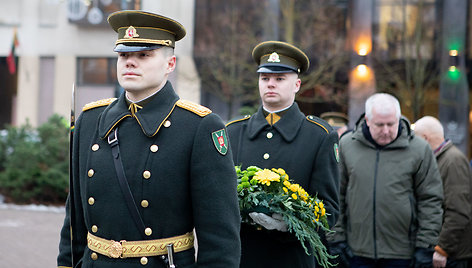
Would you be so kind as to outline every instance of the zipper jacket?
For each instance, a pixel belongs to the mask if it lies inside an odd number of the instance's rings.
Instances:
[[[331,240],[340,241],[347,241],[354,255],[375,259],[410,259],[416,247],[429,248],[437,244],[442,218],[442,207],[443,193],[441,180],[434,156],[428,144],[420,138],[414,136],[406,119],[401,119],[401,130],[398,137],[391,143],[383,147],[378,147],[366,138],[362,130],[365,121],[362,116],[355,129],[341,138],[340,145],[341,188],[340,195],[340,217],[334,229],[336,233]]]

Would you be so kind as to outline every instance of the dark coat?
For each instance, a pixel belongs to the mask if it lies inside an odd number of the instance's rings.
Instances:
[[[325,121],[313,116],[304,116],[295,102],[284,114],[280,120],[272,126],[267,123],[261,107],[253,116],[231,122],[227,126],[234,159],[236,165],[241,165],[242,169],[254,165],[264,168],[283,168],[292,179],[299,184],[312,196],[317,195],[324,202],[327,212],[331,214],[328,218],[330,226],[334,225],[338,212],[339,177],[338,173],[337,150],[338,135]],[[275,231],[258,230],[244,224],[241,227],[242,258],[240,267],[314,267],[314,257],[306,254],[300,243],[293,234]]]
[[[87,246],[86,236],[88,232],[105,239],[118,241],[123,240],[134,241],[143,239],[131,216],[118,182],[110,147],[107,142],[107,136],[113,127],[118,126],[118,135],[123,164],[129,185],[145,225],[153,230],[149,239],[161,239],[184,234],[195,229],[198,237],[198,266],[211,267],[238,267],[240,254],[239,228],[240,220],[236,189],[236,176],[230,150],[224,155],[217,150],[212,137],[212,133],[225,128],[220,118],[204,107],[194,104],[194,108],[182,108],[175,104],[179,99],[168,81],[165,86],[133,117],[128,109],[124,95],[109,105],[84,111],[78,119],[74,136],[73,173],[73,209],[75,213],[73,240],[74,257],[81,259],[82,267],[143,267],[140,263],[140,258],[112,259],[99,253],[97,260],[92,260],[91,251]],[[58,261],[58,266],[71,266],[69,222],[68,212],[61,234],[60,250]],[[195,267],[194,249],[174,254],[175,261],[178,267]],[[165,267],[160,257],[148,257],[147,267]],[[151,172],[149,179],[142,176],[145,171]],[[91,196],[95,199],[94,205],[90,205],[88,201]],[[151,150],[151,145],[157,145],[158,150]],[[142,206],[142,200],[147,201],[147,207]],[[95,170],[93,176],[88,175],[91,169]],[[92,226],[98,227],[96,232],[92,232]]]
[[[448,141],[440,150],[435,153],[444,188],[444,198],[443,207],[444,211],[442,228],[439,237],[439,245],[452,259],[463,259],[472,258],[472,174],[468,159],[452,142]]]
[[[389,144],[382,147],[375,146],[367,134],[369,130],[365,128],[365,120],[362,115],[354,130],[341,138],[340,143],[341,190],[340,195],[340,213],[339,220],[335,227],[334,241],[346,241],[355,256],[373,259],[411,259],[416,248],[430,248],[436,244],[441,226],[443,191],[439,172],[431,149],[427,142],[413,134],[405,117],[400,119],[401,130],[396,139]]]

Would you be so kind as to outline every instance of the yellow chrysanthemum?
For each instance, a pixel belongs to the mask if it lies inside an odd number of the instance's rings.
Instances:
[[[297,184],[291,184],[289,188],[292,192],[298,192],[298,189],[301,187]]]
[[[286,193],[288,193],[288,189],[285,187],[283,187],[283,191]]]
[[[280,182],[280,176],[276,173],[268,169],[264,169],[255,173],[254,177],[253,178],[257,179],[259,183],[269,186],[271,182]]]
[[[291,184],[289,181],[285,180],[284,182],[283,180],[283,185],[288,188],[292,185]]]
[[[322,208],[321,211],[321,216],[325,216],[326,212],[325,208]]]
[[[297,199],[299,198],[297,196],[294,192],[291,196],[292,198],[296,200]]]
[[[281,175],[286,175],[286,173],[284,169],[280,168],[277,169],[277,173],[279,173]]]

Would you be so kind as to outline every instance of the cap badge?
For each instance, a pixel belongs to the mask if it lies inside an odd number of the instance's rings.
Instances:
[[[132,38],[139,37],[139,36],[136,31],[136,30],[133,26],[129,26],[125,33],[124,39],[125,38],[129,39]]]
[[[279,55],[275,52],[273,52],[269,57],[267,61],[270,62],[280,62],[280,60]]]

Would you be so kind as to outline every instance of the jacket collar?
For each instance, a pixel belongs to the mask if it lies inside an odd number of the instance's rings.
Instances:
[[[305,118],[299,109],[297,103],[293,103],[291,107],[288,109],[286,111],[279,121],[272,126],[272,127],[276,129],[287,142],[292,142],[298,133]],[[258,134],[264,129],[270,127],[264,116],[263,111],[261,106],[256,113],[249,119],[248,126],[248,136],[250,140],[255,139]]]
[[[436,158],[440,157],[438,156],[440,155],[454,145],[453,144],[451,141],[452,140],[445,140],[443,144],[439,147],[437,148],[433,151]]]
[[[170,82],[168,80],[164,87],[154,96],[152,100],[141,109],[135,113],[135,117],[143,132],[146,136],[151,137],[157,133],[161,126],[174,109],[175,105],[179,98],[174,91]],[[126,117],[132,117],[132,115],[128,108],[126,100],[125,93],[123,93],[116,102],[113,103],[104,110],[99,120],[98,131],[99,129],[99,135],[102,139],[106,138],[111,131],[115,127]]]

